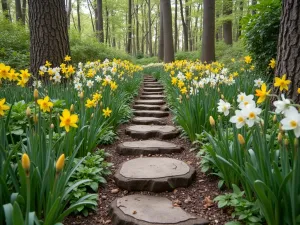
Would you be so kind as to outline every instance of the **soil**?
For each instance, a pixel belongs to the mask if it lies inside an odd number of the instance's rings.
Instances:
[[[112,168],[112,174],[107,179],[108,183],[104,186],[99,188],[99,202],[98,209],[94,212],[89,213],[87,217],[80,215],[71,215],[63,221],[65,225],[94,225],[111,224],[111,220],[109,213],[110,203],[115,199],[127,195],[138,194],[159,196],[166,197],[173,201],[174,205],[180,207],[193,215],[209,220],[211,225],[222,225],[231,220],[231,216],[221,209],[218,208],[216,203],[212,201],[215,197],[223,193],[217,188],[218,179],[216,176],[208,175],[201,172],[199,166],[200,159],[196,157],[196,152],[190,152],[191,146],[190,141],[180,136],[166,141],[185,147],[183,152],[178,154],[148,155],[143,157],[168,157],[182,160],[195,168],[197,173],[194,182],[187,188],[180,188],[176,189],[171,192],[155,193],[143,191],[133,192],[128,192],[117,187],[113,178],[114,172],[118,169],[119,165],[125,161],[138,157],[139,156],[122,156],[116,153],[117,144],[127,141],[136,141],[139,139],[134,139],[125,134],[125,128],[132,124],[128,123],[126,124],[122,124],[117,131],[119,139],[115,141],[112,145],[104,146],[99,147],[105,149],[112,156],[106,160],[115,164]],[[174,125],[172,121],[172,115],[171,115],[165,119],[167,125]],[[158,140],[160,139],[153,138],[153,140]]]

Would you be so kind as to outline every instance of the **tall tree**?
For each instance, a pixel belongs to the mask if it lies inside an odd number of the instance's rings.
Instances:
[[[288,79],[292,81],[292,85],[287,93],[288,97],[291,98],[298,103],[300,103],[300,96],[297,92],[298,87],[300,87],[300,24],[300,2],[295,0],[286,0],[282,2],[282,11],[280,27],[279,39],[277,49],[277,58],[276,75],[281,76],[286,73]]]
[[[128,39],[127,42],[126,51],[127,53],[131,53],[132,49],[132,0],[128,0],[128,24],[127,39]]]
[[[145,1],[147,2],[148,10],[148,25],[149,23],[148,27],[149,31],[148,30],[149,34],[148,32],[149,49],[149,54],[151,58],[153,56],[152,43],[152,27],[151,12],[151,1],[149,0]]]
[[[139,6],[137,3],[135,9],[136,26],[136,48],[138,55],[140,52],[140,44],[139,37],[140,39],[139,32],[140,32],[139,29]]]
[[[15,0],[16,15],[16,20],[18,21],[22,21],[22,13],[21,0]]]
[[[201,59],[203,62],[207,62],[209,63],[213,61],[215,61],[215,0],[203,0],[203,6],[204,10],[203,15],[203,27],[202,48],[202,54]]]
[[[78,31],[81,32],[81,24],[80,9],[80,0],[77,0],[77,17]]]
[[[66,4],[67,18],[67,22],[69,29],[70,27],[71,16],[72,6],[72,1],[70,0],[66,0]]]
[[[174,36],[174,51],[177,52],[178,35],[178,24],[177,20],[178,14],[178,0],[175,0],[175,7],[174,22],[174,29],[175,27]]]
[[[183,5],[182,0],[179,0],[180,4],[180,10],[182,23],[183,29],[184,45],[184,51],[188,51],[188,26],[186,22],[186,19],[184,18]]]
[[[161,0],[163,5],[163,9],[162,7],[163,13],[163,23],[164,47],[164,62],[167,63],[174,61],[174,50],[173,41],[172,22],[172,18],[171,5],[170,0]]]
[[[99,42],[103,43],[104,41],[104,34],[103,17],[103,4],[102,0],[97,0],[97,9],[96,7],[97,14],[96,12],[97,17],[97,21],[96,25],[97,35]]]
[[[25,24],[26,18],[26,10],[27,6],[26,8],[27,2],[27,0],[23,0],[22,3],[22,20],[23,24]]]
[[[163,7],[163,2],[164,1],[160,0],[160,26],[159,41],[159,45],[158,56],[159,60],[163,61],[164,59],[164,25],[162,24],[164,24],[163,20],[164,22]]]
[[[231,0],[224,0],[223,3],[223,13],[226,17],[226,18],[223,24],[223,30],[224,42],[229,45],[232,45],[233,40],[232,35],[232,20],[231,16],[232,16],[233,1]]]
[[[6,0],[2,0],[1,2],[2,6],[2,10],[4,15],[7,19],[11,20],[10,16],[9,9],[8,1]]]
[[[30,71],[36,76],[38,73],[40,66],[45,64],[46,60],[50,61],[54,67],[60,65],[63,61],[65,56],[70,54],[69,41],[67,23],[67,14],[66,14],[64,1],[58,0],[28,0],[29,16],[30,40]]]

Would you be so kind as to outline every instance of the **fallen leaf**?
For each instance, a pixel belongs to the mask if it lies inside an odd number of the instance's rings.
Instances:
[[[206,209],[214,205],[213,201],[211,200],[210,196],[209,196],[205,197],[205,199],[203,201],[204,205],[204,209],[205,207]]]

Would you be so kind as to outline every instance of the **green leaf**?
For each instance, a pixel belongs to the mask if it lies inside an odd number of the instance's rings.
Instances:
[[[13,220],[12,222],[13,215],[12,217],[13,211],[13,207],[11,203],[10,203],[3,205],[5,216],[6,225],[13,225]]]
[[[24,224],[24,220],[23,217],[22,212],[17,202],[16,201],[13,205],[13,224],[16,225],[22,225]]]
[[[237,221],[231,221],[224,224],[225,225],[241,225],[241,223]]]

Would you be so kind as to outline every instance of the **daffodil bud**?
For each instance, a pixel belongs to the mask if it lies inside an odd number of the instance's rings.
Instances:
[[[38,114],[35,114],[33,117],[33,119],[34,123],[38,123]]]
[[[283,142],[282,141],[282,139],[283,137],[281,132],[279,132],[277,138],[279,143]]]
[[[294,147],[296,147],[297,148],[299,144],[298,138],[295,138],[294,141]]]
[[[289,145],[289,140],[288,139],[284,139],[284,143],[286,147],[287,146]]]
[[[243,136],[240,134],[238,134],[238,140],[241,145],[244,145],[245,144],[245,140]]]
[[[63,169],[65,161],[65,156],[63,153],[58,159],[56,163],[56,172],[58,173]]]
[[[70,108],[70,112],[73,113],[74,111],[74,104],[72,104]]]
[[[215,121],[213,117],[211,115],[209,118],[210,125],[213,127],[215,126]]]
[[[54,129],[54,125],[53,122],[50,126],[51,129]]]
[[[277,116],[275,114],[273,117],[273,121],[274,123],[277,122]]]
[[[37,100],[39,95],[38,90],[36,89],[34,89],[34,99]]]
[[[22,156],[22,166],[25,171],[27,177],[28,176],[29,176],[30,165],[30,161],[29,157],[25,152]]]
[[[81,92],[79,95],[80,99],[83,99],[84,97],[84,92]]]
[[[186,95],[186,98],[189,99],[189,95]]]
[[[91,116],[92,119],[94,117],[94,113],[92,113]]]
[[[101,100],[100,105],[101,108],[103,106],[103,102]]]
[[[26,116],[29,117],[31,116],[31,110],[28,106],[26,110]]]
[[[222,99],[224,100],[224,95],[222,93],[221,98]]]

